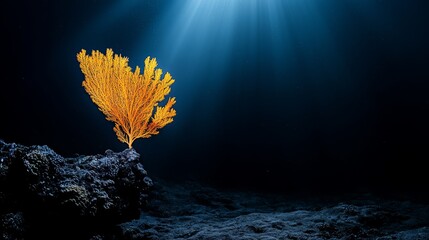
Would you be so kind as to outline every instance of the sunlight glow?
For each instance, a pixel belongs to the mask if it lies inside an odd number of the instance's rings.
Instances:
[[[261,48],[276,52],[284,50],[282,45],[289,40],[284,37],[288,35],[287,29],[283,29],[281,22],[285,20],[284,13],[285,6],[294,1],[273,0],[269,1],[247,0],[187,0],[183,1],[174,1],[154,28],[154,34],[142,36],[142,40],[137,42],[135,48],[142,56],[151,55],[156,56],[163,68],[170,69],[173,75],[179,80],[173,90],[177,95],[195,93],[191,96],[186,95],[178,106],[182,103],[187,108],[182,110],[192,109],[193,102],[198,101],[198,90],[203,88],[210,89],[213,103],[220,102],[213,97],[221,97],[224,84],[233,84],[228,82],[230,70],[237,67],[243,63],[254,61],[254,54]]]

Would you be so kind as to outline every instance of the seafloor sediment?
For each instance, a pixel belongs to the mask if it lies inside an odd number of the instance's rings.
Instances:
[[[260,239],[391,239],[425,240],[429,238],[429,204],[426,198],[405,195],[381,195],[372,193],[334,194],[304,194],[266,193],[237,190],[223,190],[205,185],[200,182],[169,182],[155,178],[153,183],[141,163],[140,155],[131,149],[116,153],[111,151],[93,156],[77,156],[73,158],[63,158],[47,146],[27,146],[11,143],[6,143],[0,140],[0,239],[46,239],[135,240],[156,239],[160,240],[193,239],[197,240]]]
[[[266,194],[250,192],[228,191],[219,191],[215,188],[206,187],[194,182],[178,184],[155,182],[155,197],[150,203],[148,209],[136,220],[120,224],[121,234],[124,239],[220,239],[320,239],[397,239],[420,240],[429,239],[429,205],[419,200],[413,200],[402,197],[384,197],[371,194],[355,194],[323,196]]]

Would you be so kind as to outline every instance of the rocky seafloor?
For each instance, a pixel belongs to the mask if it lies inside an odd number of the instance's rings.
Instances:
[[[355,194],[320,196],[296,194],[292,196],[275,194],[232,191],[222,191],[193,182],[178,184],[155,182],[156,197],[151,201],[147,211],[142,213],[140,218],[120,225],[123,239],[226,239],[245,239],[249,240],[264,239],[296,239],[402,239],[429,239],[429,205],[424,201],[395,197],[389,198],[368,194]]]
[[[117,153],[110,151],[96,156],[78,156],[74,158],[65,158],[57,154],[47,146],[26,146],[0,141],[0,239],[117,239],[132,240],[157,239],[161,240],[180,239],[250,239],[429,239],[429,205],[426,199],[385,196],[371,194],[323,195],[290,195],[247,191],[225,190],[205,185],[195,181],[183,182],[169,182],[154,178],[153,182],[144,169],[139,155],[132,149]]]
[[[122,222],[134,219],[139,216],[142,208],[147,202],[149,190],[153,184],[147,173],[140,162],[140,155],[133,149],[127,149],[118,153],[108,150],[103,154],[91,156],[78,156],[71,158],[62,157],[47,146],[25,146],[14,143],[6,143],[0,140],[0,239],[80,239],[91,238]]]

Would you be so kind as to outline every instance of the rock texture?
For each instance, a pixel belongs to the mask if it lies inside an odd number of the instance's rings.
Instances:
[[[290,239],[298,240],[313,239],[342,239],[346,240],[359,239],[407,239],[420,240],[429,239],[429,205],[419,202],[404,200],[387,199],[368,194],[363,195],[323,197],[319,196],[289,196],[273,195],[244,192],[219,191],[214,188],[204,187],[195,183],[181,184],[168,184],[156,182],[154,192],[158,195],[151,201],[147,210],[142,215],[140,219],[121,224],[122,234],[121,239],[152,239],[167,240],[178,239],[215,240],[219,239],[228,240],[238,239],[251,240],[263,239],[267,240]]]
[[[0,239],[64,239],[95,240],[174,240],[182,239],[205,240],[229,240],[290,239],[294,240],[319,239],[340,239],[344,240],[363,239],[391,240],[395,239],[416,240],[429,240],[429,204],[421,199],[384,197],[367,194],[324,196],[320,194],[315,195],[297,196],[235,191],[225,191],[205,186],[198,182],[178,183],[170,183],[157,179],[154,185],[139,161],[139,155],[132,149],[117,153],[108,150],[105,154],[92,156],[78,156],[74,158],[64,158],[46,146],[25,146],[0,142]]]
[[[67,236],[84,239],[109,226],[138,217],[141,209],[147,200],[149,188],[153,185],[151,181],[139,160],[140,156],[135,150],[129,149],[116,153],[109,150],[103,155],[87,156],[78,156],[74,158],[65,158],[57,154],[47,146],[25,146],[13,143],[9,144],[0,140],[0,227],[1,239],[31,239],[39,237],[45,238],[49,236],[63,239]]]

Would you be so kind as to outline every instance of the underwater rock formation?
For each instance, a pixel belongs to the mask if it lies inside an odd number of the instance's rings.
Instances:
[[[13,143],[10,144],[0,140],[0,225],[1,239],[18,239],[31,236],[31,238],[38,236],[46,237],[46,234],[54,229],[73,229],[73,233],[66,231],[61,234],[75,234],[76,238],[82,236],[78,233],[86,234],[96,228],[129,220],[139,216],[141,208],[145,205],[152,182],[139,160],[140,156],[134,149],[128,149],[118,153],[108,150],[103,155],[85,156],[79,156],[72,158],[66,158],[59,155],[47,146],[25,146]],[[58,235],[58,239],[65,237]]]
[[[47,146],[26,146],[0,141],[0,239],[69,239],[92,240],[166,240],[187,239],[204,240],[231,239],[381,239],[429,239],[429,205],[426,199],[423,201],[410,198],[399,198],[379,196],[373,194],[329,195],[297,195],[274,193],[248,192],[225,190],[206,186],[198,182],[172,183],[155,178],[154,185],[139,161],[139,155],[132,148],[116,153],[109,150],[102,155],[65,158],[57,154]]]

